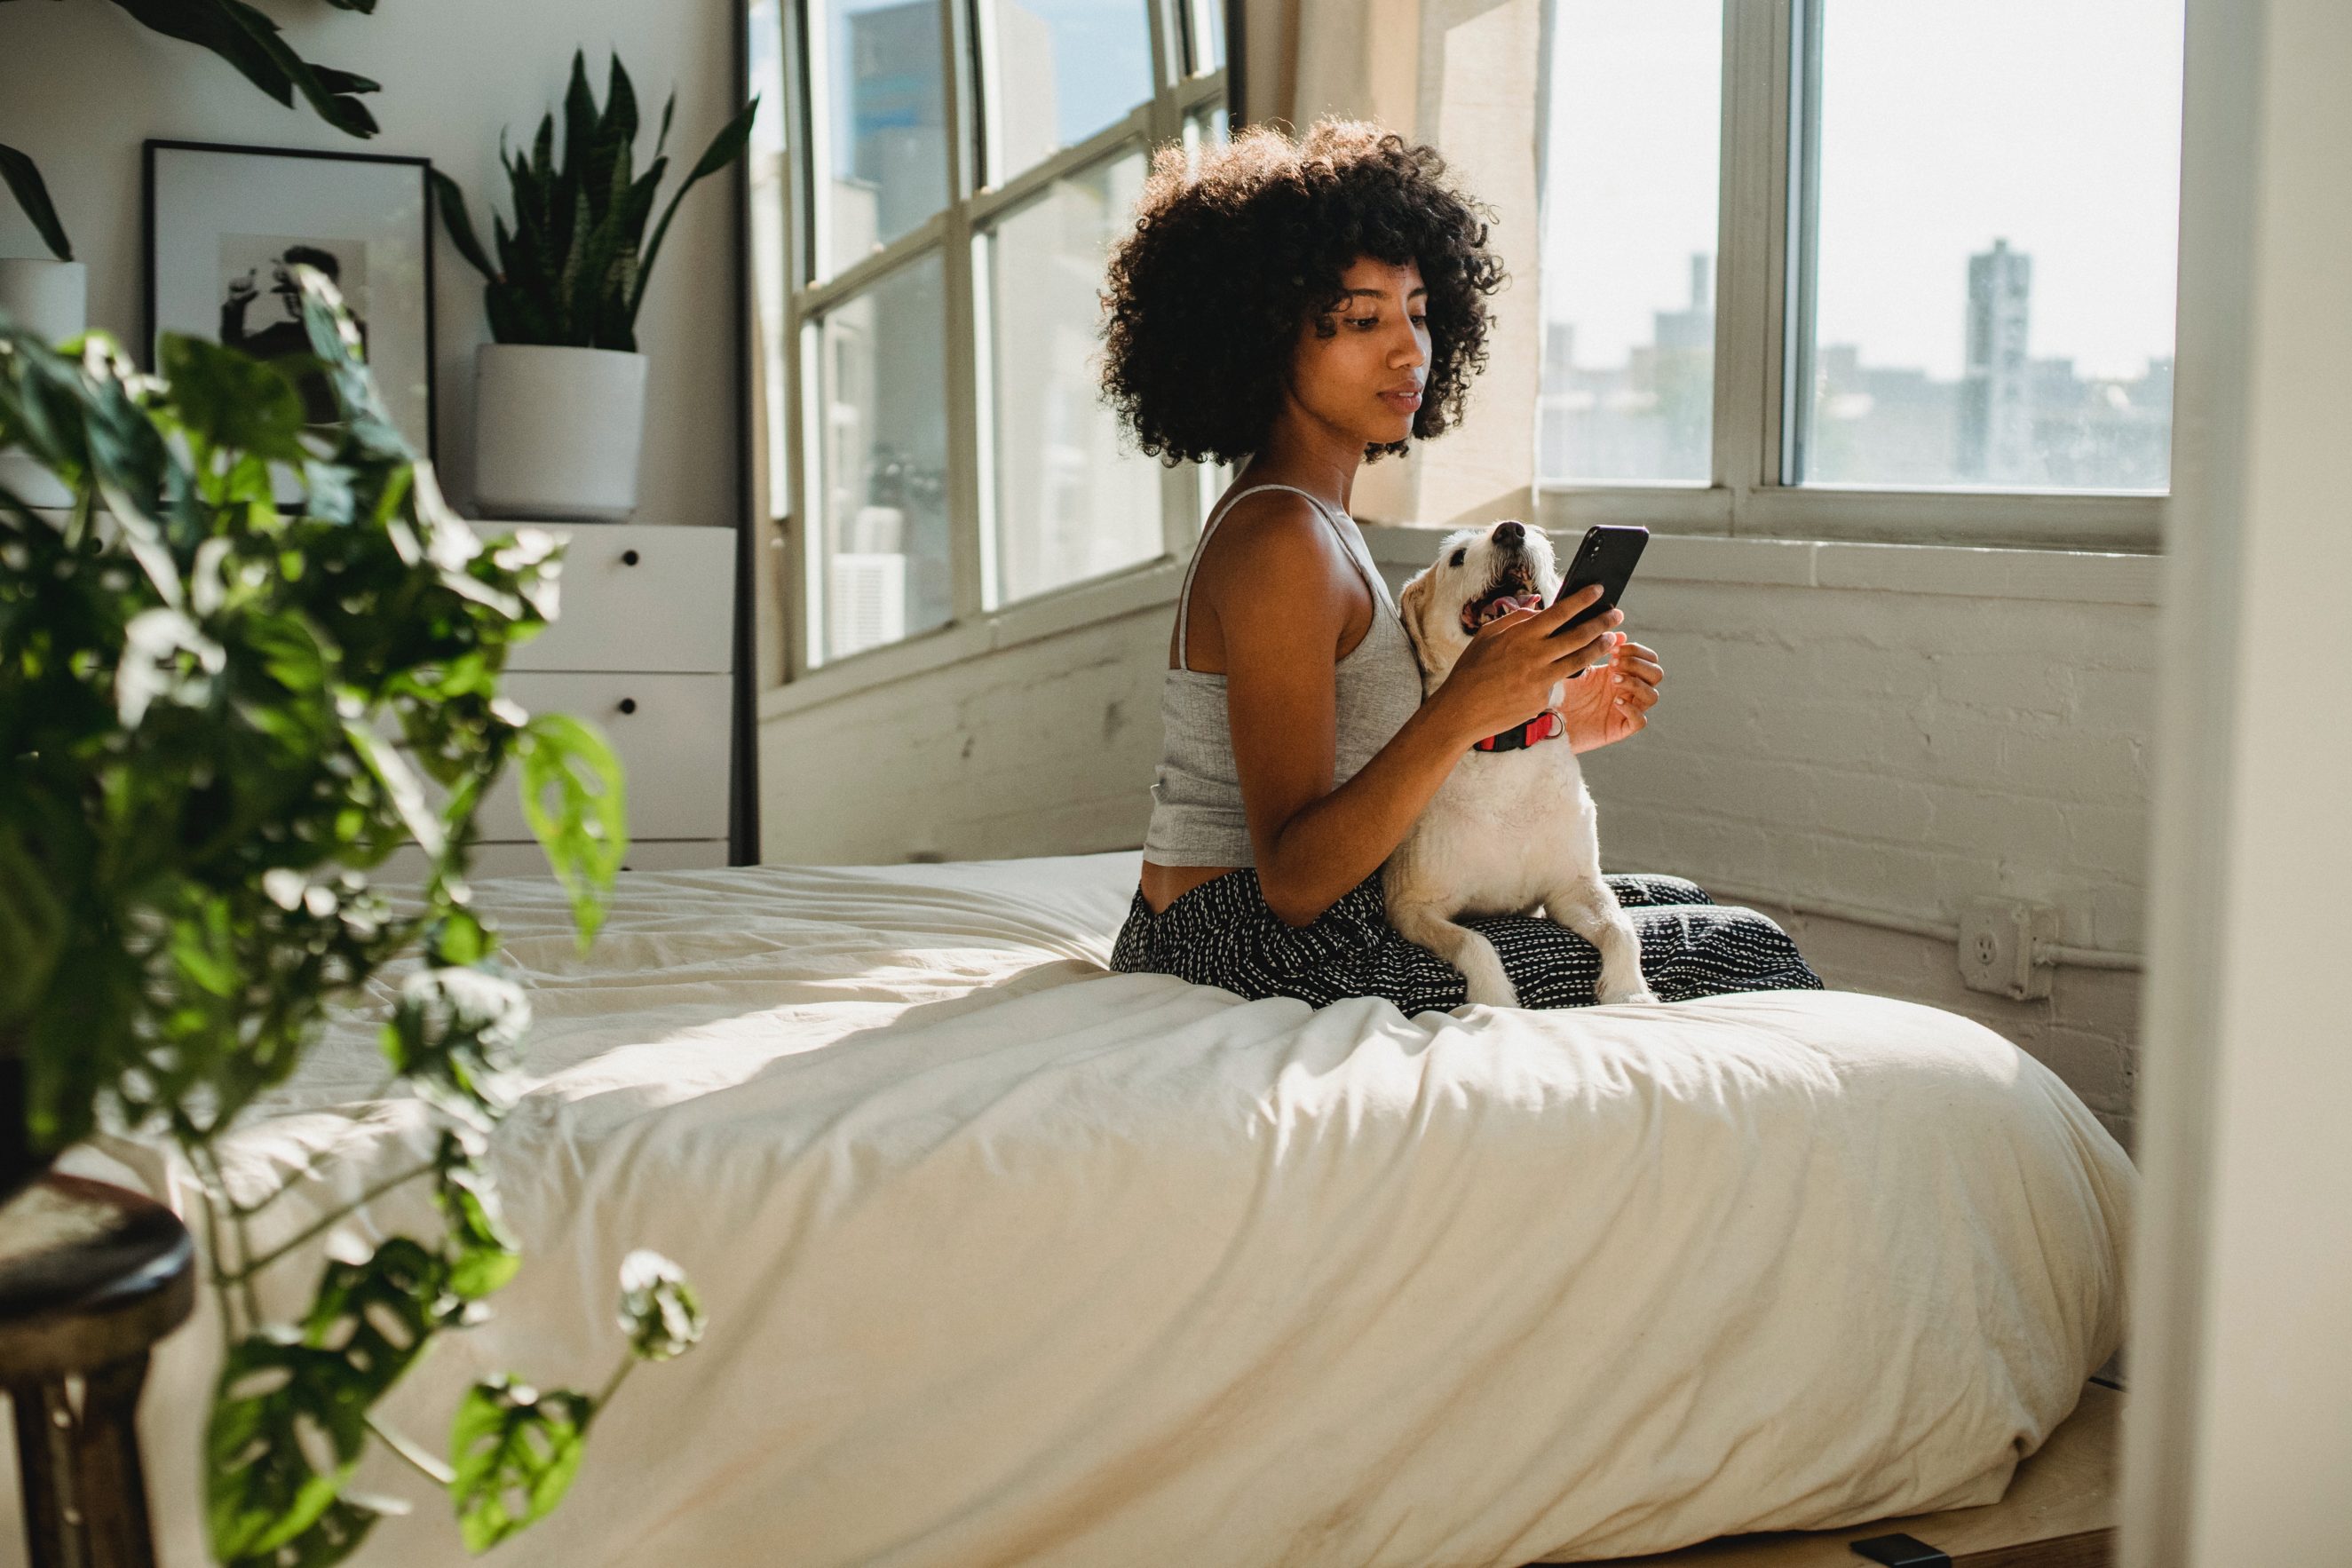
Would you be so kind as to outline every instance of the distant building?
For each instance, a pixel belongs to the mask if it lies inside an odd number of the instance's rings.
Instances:
[[[1573,326],[1563,321],[1548,323],[1544,346],[1544,373],[1538,405],[1538,469],[1544,479],[1706,480],[1712,469],[1708,447],[1713,394],[1713,258],[1697,252],[1690,258],[1689,303],[1684,309],[1654,311],[1651,343],[1633,346],[1624,365],[1606,368],[1575,364]]]
[[[2031,257],[2009,249],[2006,240],[1996,238],[1992,250],[1969,257],[1965,355],[1955,472],[1963,480],[1993,484],[2037,483],[2033,419],[2034,376],[2028,364],[2028,333],[2032,273]]]

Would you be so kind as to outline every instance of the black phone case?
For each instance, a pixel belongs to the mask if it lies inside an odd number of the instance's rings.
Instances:
[[[1636,526],[1597,525],[1588,530],[1564,574],[1554,603],[1596,582],[1604,585],[1601,599],[1550,634],[1555,637],[1616,606],[1646,545],[1649,530]]]

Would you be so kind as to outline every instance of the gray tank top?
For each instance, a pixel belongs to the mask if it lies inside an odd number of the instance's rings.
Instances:
[[[1187,668],[1189,597],[1192,578],[1211,534],[1233,501],[1261,489],[1290,489],[1305,497],[1333,529],[1374,595],[1372,624],[1356,647],[1335,662],[1335,787],[1353,776],[1396,732],[1423,700],[1421,673],[1394,602],[1358,534],[1314,496],[1293,486],[1268,483],[1236,490],[1209,519],[1180,588],[1176,633],[1178,665],[1166,669],[1162,692],[1163,752],[1151,790],[1153,805],[1144,843],[1144,858],[1159,865],[1250,867],[1255,861],[1232,747],[1225,674]]]

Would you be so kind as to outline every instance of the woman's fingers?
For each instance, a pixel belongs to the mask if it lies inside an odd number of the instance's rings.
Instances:
[[[1555,631],[1579,613],[1598,601],[1603,590],[1601,584],[1592,584],[1561,598],[1539,610],[1529,613],[1531,616],[1541,620],[1547,632]]]
[[[1621,611],[1612,609],[1586,623],[1546,640],[1544,647],[1549,663],[1568,663],[1580,669],[1598,664],[1623,645],[1623,637],[1612,629],[1623,618]]]
[[[1663,668],[1653,659],[1642,657],[1637,645],[1627,643],[1620,647],[1612,664],[1625,683],[1647,689],[1654,697],[1656,688],[1663,682]]]

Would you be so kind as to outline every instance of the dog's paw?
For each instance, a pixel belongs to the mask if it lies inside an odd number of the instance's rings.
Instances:
[[[1661,1000],[1646,984],[1612,994],[1606,992],[1597,994],[1597,1001],[1601,1005],[1635,1004],[1659,1004]]]
[[[1519,1004],[1515,986],[1506,976],[1486,977],[1472,975],[1466,979],[1465,995],[1468,1002],[1500,1007],[1517,1007]]]

